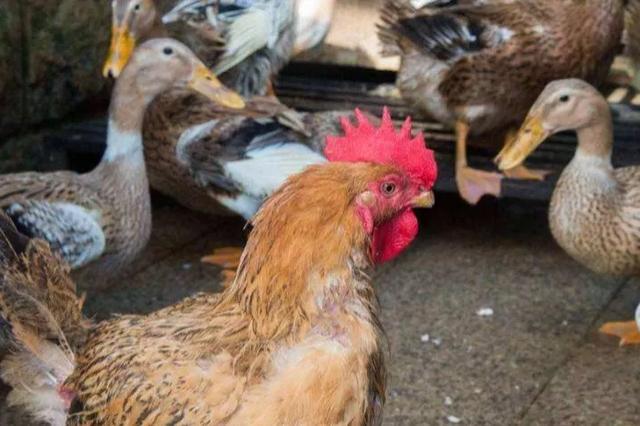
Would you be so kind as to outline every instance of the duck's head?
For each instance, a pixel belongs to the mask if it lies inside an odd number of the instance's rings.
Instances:
[[[161,93],[172,89],[189,88],[198,92],[215,102],[227,107],[237,109],[244,108],[244,101],[237,93],[225,87],[217,78],[195,55],[187,46],[175,40],[174,39],[152,39],[142,44],[136,49],[118,81],[132,82],[139,93],[148,101]]]
[[[112,0],[112,29],[110,46],[107,58],[103,67],[103,77],[117,78],[120,74],[129,60],[137,44],[153,37],[161,37],[166,35],[159,13],[153,0]]]
[[[579,131],[584,128],[592,126],[608,113],[608,105],[600,93],[591,85],[581,80],[575,79],[567,79],[550,82],[540,95],[529,112],[515,139],[506,145],[495,159],[500,170],[509,170],[519,165],[545,140],[551,135],[559,132],[571,130]]]

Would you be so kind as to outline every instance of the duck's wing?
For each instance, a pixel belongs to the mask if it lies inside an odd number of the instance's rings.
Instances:
[[[294,15],[293,0],[182,0],[176,4],[174,8],[163,16],[163,22],[169,23],[181,20],[203,22],[209,25],[212,29],[221,33],[225,41],[224,52],[214,68],[215,74],[221,74],[237,65],[259,50],[266,47],[273,48],[284,30],[293,25]]]
[[[219,197],[224,204],[247,218],[251,216],[265,197],[269,195],[283,183],[290,175],[301,172],[307,166],[325,161],[324,157],[312,147],[308,145],[308,138],[279,123],[276,118],[262,118],[235,117],[211,121],[197,126],[183,134],[177,146],[177,158],[189,168],[195,181],[201,186]]]
[[[11,218],[21,232],[30,237],[43,239],[49,243],[54,251],[59,252],[73,268],[80,267],[99,257],[105,251],[106,239],[101,222],[101,211],[94,193],[81,185],[75,179],[76,175],[69,173],[53,173],[49,174],[29,173],[0,176],[0,206]]]
[[[382,10],[382,23],[379,27],[379,36],[383,46],[383,53],[390,56],[401,54],[408,49],[413,49],[441,61],[452,63],[463,57],[498,47],[510,40],[514,33],[509,24],[511,20],[516,20],[518,13],[525,10],[522,5],[508,2],[493,1],[488,4],[478,1],[432,1],[417,9],[412,5],[413,1],[401,0],[387,0]]]
[[[640,220],[640,166],[630,166],[614,169],[614,176],[625,196],[624,199],[624,204],[626,208],[633,210],[638,217],[636,218]]]
[[[293,25],[294,17],[293,0],[265,0],[248,2],[248,6],[239,9],[236,3],[227,13],[222,8],[219,13],[219,19],[226,23],[224,37],[226,42],[224,53],[214,68],[215,74],[221,74],[237,65],[262,48],[273,48],[284,30]]]
[[[14,220],[20,230],[32,237],[46,240],[56,252],[60,253],[67,262],[74,268],[78,268],[100,257],[104,252],[106,245],[106,238],[99,220],[99,213],[92,212],[83,207],[76,204],[64,202],[28,201],[12,203],[5,212]]]
[[[344,117],[353,120],[353,111],[331,111],[303,114],[287,108],[273,108],[273,101],[268,98],[257,98],[252,99],[250,104],[254,111],[262,109],[266,115],[231,117],[211,121],[195,126],[189,132],[184,132],[178,144],[177,153],[179,159],[190,168],[196,181],[203,187],[222,190],[230,193],[241,192],[261,201],[276,189],[291,175],[300,172],[309,165],[326,161],[323,152],[327,136],[341,134],[343,131],[339,120]],[[271,111],[270,115],[265,111]]]

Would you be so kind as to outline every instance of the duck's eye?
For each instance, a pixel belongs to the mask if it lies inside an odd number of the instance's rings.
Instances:
[[[133,9],[136,12],[140,10],[141,8],[141,3],[140,5],[139,3],[135,5]]]
[[[173,53],[173,49],[170,47],[166,47],[163,49],[163,53],[168,56],[172,55]]]
[[[568,102],[570,97],[568,96],[570,95],[563,95],[559,98],[560,102],[564,103]]]
[[[392,182],[385,182],[381,184],[380,189],[382,193],[386,196],[390,196],[394,194],[396,190],[396,184]]]

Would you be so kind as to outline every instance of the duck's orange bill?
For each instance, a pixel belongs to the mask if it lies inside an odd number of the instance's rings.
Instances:
[[[523,125],[519,130],[516,137],[503,148],[496,158],[497,165],[500,170],[509,170],[521,165],[528,156],[549,136],[549,132],[544,129],[541,118],[536,114],[530,114],[525,121]]]
[[[120,27],[114,26],[112,29],[112,33],[110,46],[108,56],[103,67],[103,74],[105,78],[110,77],[117,78],[120,74],[128,62],[135,48],[136,43],[134,37],[126,27]]]
[[[214,102],[229,108],[237,109],[241,109],[245,107],[245,103],[242,97],[237,93],[223,85],[218,79],[214,73],[203,64],[199,64],[195,69],[189,82],[189,87],[205,96]]]

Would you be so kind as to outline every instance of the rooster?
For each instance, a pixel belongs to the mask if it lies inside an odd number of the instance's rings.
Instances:
[[[360,112],[357,126],[343,120],[345,136],[328,138],[327,155],[334,162],[312,166],[291,178],[259,209],[234,282],[221,295],[201,294],[146,316],[129,315],[89,325],[79,313],[83,302],[75,297],[67,267],[40,241],[29,241],[24,248],[11,249],[15,235],[4,233],[0,247],[5,266],[0,283],[0,318],[9,325],[13,351],[0,363],[0,377],[13,388],[7,402],[21,407],[38,420],[54,425],[198,424],[250,425],[379,424],[385,397],[385,339],[379,317],[379,307],[369,272],[375,264],[392,259],[402,252],[417,234],[418,224],[412,208],[432,206],[436,166],[432,152],[425,147],[422,134],[412,138],[409,119],[397,133],[386,111],[380,128],[372,126]]]

